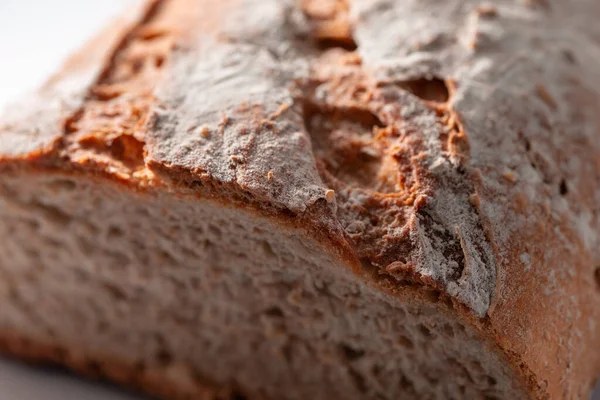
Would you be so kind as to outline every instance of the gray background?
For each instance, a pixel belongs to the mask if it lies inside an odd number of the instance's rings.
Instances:
[[[97,1],[75,0],[0,0],[0,108],[12,99],[39,86],[49,74],[58,68],[65,57],[79,46],[113,16],[134,0],[107,0]],[[108,387],[87,382],[53,370],[34,369],[0,358],[0,400],[134,400],[139,398]],[[596,393],[592,400],[600,400],[600,384]]]

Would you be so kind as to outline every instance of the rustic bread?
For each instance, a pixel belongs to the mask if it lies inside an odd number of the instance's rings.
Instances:
[[[0,126],[0,342],[1,351],[31,361],[52,362],[128,385],[166,399],[410,399],[557,399],[586,398],[600,370],[600,57],[600,3],[595,0],[498,0],[488,4],[473,0],[302,0],[154,0],[130,12],[68,61],[63,69],[36,93],[7,110]]]

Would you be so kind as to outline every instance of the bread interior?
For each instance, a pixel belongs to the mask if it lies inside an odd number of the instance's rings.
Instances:
[[[492,350],[471,327],[460,321],[445,303],[421,301],[410,286],[392,298],[352,272],[339,259],[303,232],[247,210],[225,206],[213,201],[161,191],[136,191],[114,182],[56,174],[6,173],[0,179],[0,337],[19,337],[55,350],[46,360],[77,368],[83,363],[107,378],[124,381],[150,375],[164,384],[161,394],[174,398],[197,398],[206,382],[230,389],[220,397],[290,399],[435,399],[522,398],[526,394],[497,350]],[[114,359],[127,373],[113,371]],[[6,351],[20,353],[5,343]]]

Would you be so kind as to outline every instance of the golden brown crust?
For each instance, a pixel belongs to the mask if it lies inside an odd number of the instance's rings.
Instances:
[[[144,12],[145,4],[138,4],[106,27],[102,32],[66,61],[61,70],[49,79],[47,83],[35,93],[31,94],[8,108],[3,114],[2,124],[0,124],[0,162],[16,161],[24,158],[33,160],[53,151],[58,142],[63,136],[63,126],[66,119],[80,107],[87,94],[87,90],[101,73],[108,58],[121,39]]]
[[[0,127],[0,168],[56,168],[104,176],[134,188],[154,187],[212,197],[304,226],[310,232],[322,232],[323,240],[361,274],[373,276],[389,290],[402,290],[409,284],[426,285],[449,297],[463,316],[501,347],[537,398],[581,397],[600,368],[600,356],[588,349],[600,347],[596,325],[600,319],[600,299],[593,275],[600,261],[598,198],[599,174],[597,137],[600,88],[593,72],[596,61],[586,58],[586,48],[596,48],[591,38],[597,31],[580,31],[586,19],[600,12],[597,2],[582,1],[567,10],[560,1],[547,2],[549,7],[504,1],[488,7],[469,1],[412,6],[388,0],[374,2],[304,1],[301,8],[280,1],[216,1],[158,0],[151,3],[137,22],[103,38],[94,50],[85,50],[42,90],[26,114]],[[43,112],[40,104],[54,97],[73,99],[64,112],[55,107]],[[553,42],[558,20],[563,33],[574,32],[565,51]],[[72,85],[71,75],[83,66],[89,75]]]

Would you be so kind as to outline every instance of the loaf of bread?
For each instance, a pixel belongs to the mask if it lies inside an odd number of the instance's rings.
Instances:
[[[66,62],[65,67],[37,92],[7,109],[0,123],[0,346],[1,352],[28,361],[54,363],[168,399],[586,399],[600,371],[600,27],[600,3],[596,0],[402,0],[152,0],[127,13]]]

